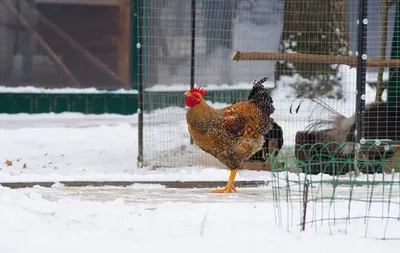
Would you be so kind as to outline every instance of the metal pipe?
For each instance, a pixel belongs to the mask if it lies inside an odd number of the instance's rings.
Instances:
[[[142,68],[143,62],[143,5],[143,0],[137,0],[137,8],[138,16],[137,14],[138,37],[138,43],[137,47],[138,53],[138,107],[138,157],[137,159],[139,166],[142,166],[144,161],[143,152],[143,147],[144,149],[143,142],[143,112],[144,108],[143,101],[143,66]]]
[[[196,0],[192,0],[191,3],[191,58],[190,67],[191,65],[190,72],[190,88],[194,88],[195,82],[195,49],[196,29]]]
[[[190,87],[191,89],[194,88],[195,84],[195,49],[196,29],[196,0],[192,0],[191,3],[191,48],[190,75]],[[193,144],[193,140],[191,136],[190,139],[190,144]]]

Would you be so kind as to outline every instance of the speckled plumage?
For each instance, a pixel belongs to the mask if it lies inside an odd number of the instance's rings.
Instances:
[[[186,116],[188,125],[188,129],[193,139],[194,143],[206,152],[211,154],[230,169],[239,169],[241,164],[262,148],[264,141],[263,135],[267,133],[272,127],[273,119],[269,117],[274,111],[273,101],[267,89],[263,87],[262,83],[267,79],[263,78],[259,82],[255,83],[249,97],[248,101],[237,103],[222,109],[216,109],[208,105],[204,99],[198,93],[199,103],[188,110]]]

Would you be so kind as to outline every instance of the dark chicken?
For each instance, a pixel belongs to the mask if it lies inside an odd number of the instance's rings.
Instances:
[[[311,132],[318,133],[316,139],[320,142],[331,142],[346,143],[340,151],[340,153],[344,155],[351,154],[354,152],[355,132],[356,126],[356,113],[355,113],[349,117],[346,117],[335,110],[325,102],[319,99],[308,99],[316,105],[312,109],[309,120],[310,124],[306,127],[306,131]],[[361,137],[368,140],[382,139],[395,141],[400,140],[400,124],[398,119],[400,115],[398,107],[389,107],[385,102],[375,102],[366,105],[363,112],[362,117]],[[315,119],[310,118],[316,113],[323,115],[328,115],[328,119],[323,119],[319,118]],[[296,113],[300,108],[303,99],[296,108]]]
[[[268,90],[262,85],[268,78],[264,78],[254,84],[247,101],[242,102],[220,109],[216,109],[207,104],[203,97],[207,94],[203,88],[194,88],[189,91],[185,92],[186,99],[185,104],[189,107],[186,116],[189,132],[193,139],[194,143],[208,153],[214,156],[231,170],[230,176],[225,188],[213,190],[214,193],[228,193],[236,190],[234,184],[236,174],[242,163],[247,160],[254,154],[261,149],[264,143],[264,136],[272,129],[274,121],[270,116],[275,110],[272,99]]]
[[[261,150],[255,153],[250,159],[250,160],[255,161],[260,161],[264,162],[268,161],[268,157],[276,158],[284,143],[282,127],[275,122],[273,124],[273,128],[265,135],[264,136],[264,144]]]

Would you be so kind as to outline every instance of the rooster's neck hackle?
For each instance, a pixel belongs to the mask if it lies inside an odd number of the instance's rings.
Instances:
[[[215,116],[217,114],[217,110],[209,105],[202,99],[201,99],[200,103],[193,107],[188,109],[187,114],[187,120],[190,121],[193,125],[193,123],[202,124],[208,124]]]

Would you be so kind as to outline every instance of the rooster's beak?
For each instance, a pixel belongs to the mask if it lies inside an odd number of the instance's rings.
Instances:
[[[188,91],[183,94],[187,97],[191,96],[191,93]]]

